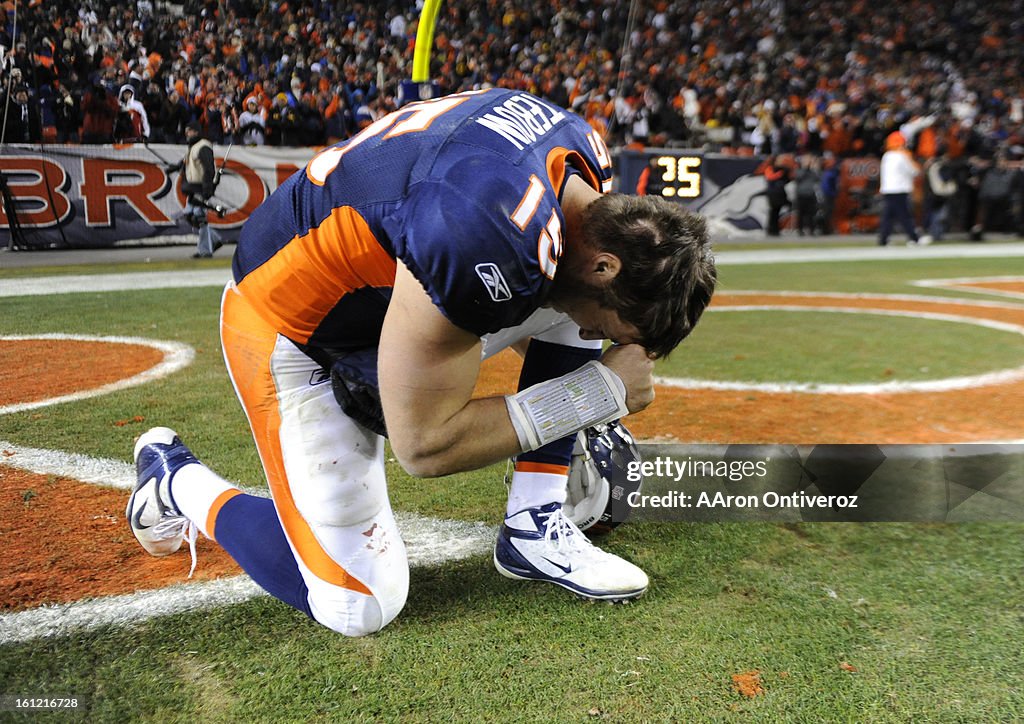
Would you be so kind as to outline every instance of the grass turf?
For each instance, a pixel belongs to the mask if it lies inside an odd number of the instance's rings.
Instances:
[[[957,375],[972,375],[1020,365],[1024,362],[1024,336],[974,325],[909,317],[855,313],[731,310],[727,308],[708,313],[679,351],[657,366],[657,375],[727,381],[832,383],[874,383],[936,379]],[[983,356],[977,350],[987,350]]]
[[[616,530],[606,547],[643,565],[653,580],[647,596],[631,606],[588,605],[555,588],[501,579],[482,556],[434,568],[414,568],[409,605],[397,621],[376,637],[346,641],[269,598],[195,614],[0,648],[0,692],[7,694],[78,694],[85,706],[71,717],[89,721],[391,720],[689,721],[754,716],[759,721],[1000,721],[1024,718],[1024,697],[1020,689],[1024,542],[1020,525],[795,524],[632,524]],[[247,427],[223,371],[216,337],[217,288],[5,299],[0,333],[56,332],[131,335],[182,340],[197,348],[195,364],[165,380],[91,400],[0,417],[0,439],[128,460],[133,436],[155,423],[176,426],[209,464],[227,477],[253,485],[261,476]],[[792,289],[919,293],[907,280],[926,277],[1024,273],[1020,260],[930,261],[722,267],[723,289]],[[389,464],[394,507],[442,517],[497,522],[504,501],[503,466],[441,480],[412,480]],[[936,342],[951,328],[913,320],[887,341],[890,367],[909,336]],[[989,362],[1006,336],[985,330],[969,353],[951,357],[950,369],[964,374],[973,354]],[[817,353],[843,358],[850,343],[827,326],[817,332]],[[764,693],[749,698],[736,691],[732,676],[756,671]],[[682,350],[714,372],[715,344],[702,347],[697,337]],[[778,339],[768,330],[753,347],[761,349]],[[744,337],[754,331],[721,329],[719,337]],[[709,315],[708,326],[743,316]],[[139,414],[145,421],[117,426]],[[791,359],[787,375],[802,368]]]
[[[709,720],[747,713],[762,721],[1010,721],[1024,716],[1024,701],[1015,682],[1024,660],[1012,632],[1020,629],[1020,527],[1000,525],[644,525],[621,529],[608,547],[637,561],[650,572],[655,585],[640,602],[627,606],[581,603],[563,591],[499,578],[483,557],[430,569],[413,569],[411,598],[402,616],[383,632],[368,639],[349,640],[327,632],[271,599],[53,641],[5,647],[0,669],[4,692],[73,692],[87,704],[81,715],[91,720],[337,720],[578,721],[592,718],[619,721]],[[735,689],[732,676],[757,672],[764,693],[748,698]]]

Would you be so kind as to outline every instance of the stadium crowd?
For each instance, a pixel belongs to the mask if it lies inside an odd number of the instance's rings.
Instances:
[[[723,152],[822,156],[825,167],[843,157],[880,157],[891,134],[901,128],[918,159],[964,163],[962,185],[979,184],[1001,158],[1017,164],[1024,153],[1024,0],[922,0],[878,4],[860,0],[581,0],[450,0],[441,4],[430,73],[442,93],[493,86],[523,89],[575,110],[604,135],[609,145],[695,146]],[[187,124],[197,120],[213,143],[316,146],[346,138],[400,104],[400,82],[410,76],[421,2],[340,3],[327,0],[188,0],[184,6],[149,0],[80,3],[60,0],[19,5],[7,0],[0,83],[4,142],[106,143],[139,140],[180,144]]]
[[[753,148],[756,152],[881,156],[886,135],[911,117],[935,118],[926,157],[940,141],[954,153],[992,156],[998,146],[1023,144],[1024,102],[1024,0],[922,0],[879,4],[856,0],[719,0],[636,2],[633,7],[611,0],[488,0],[480,3],[452,0],[442,3],[437,22],[431,74],[445,92],[495,85],[524,89],[573,108],[606,133],[609,141]],[[62,0],[17,5],[8,0],[2,37],[5,141],[107,142],[145,135],[151,140],[180,142],[187,122],[199,119],[211,139],[287,145],[322,143],[346,136],[395,106],[399,80],[410,78],[419,9],[409,2],[353,3],[234,0],[169,5],[156,0],[84,4]],[[128,121],[129,95],[141,120]]]
[[[881,156],[886,135],[912,117],[928,117],[935,122],[917,145],[919,155],[934,155],[942,144],[954,154],[993,156],[998,148],[1024,145],[1024,0],[914,0],[904,3],[870,3],[863,0],[638,0],[632,5],[614,0],[488,0],[479,3],[451,0],[441,3],[431,73],[444,93],[493,85],[521,88],[573,108],[606,134],[611,145],[636,141],[653,145],[703,145],[760,152]],[[184,6],[149,0],[80,3],[61,0],[16,5],[8,0],[3,35],[4,141],[108,142],[146,136],[150,141],[182,142],[186,123],[199,119],[211,140],[274,145],[316,145],[346,137],[396,105],[400,80],[410,77],[419,9],[409,2],[343,4],[326,1],[189,0]]]

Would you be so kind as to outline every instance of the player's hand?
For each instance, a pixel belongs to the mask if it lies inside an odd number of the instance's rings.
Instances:
[[[637,344],[615,345],[607,350],[600,361],[618,375],[626,389],[626,405],[631,413],[645,409],[654,399],[653,375],[654,363],[647,353],[646,349]]]

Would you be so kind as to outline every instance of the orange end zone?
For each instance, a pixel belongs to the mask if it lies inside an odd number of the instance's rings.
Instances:
[[[0,367],[3,371],[4,384],[0,388],[0,405],[26,403],[92,389],[129,378],[155,366],[163,360],[165,354],[158,349],[144,345],[75,340],[30,339],[14,341],[0,341]]]
[[[208,580],[241,573],[240,569],[223,550],[201,537],[198,543],[199,564],[192,579],[187,578],[190,564],[187,545],[176,554],[163,558],[155,558],[146,553],[132,535],[124,516],[129,492],[96,487],[66,478],[35,474],[0,464],[0,537],[4,542],[4,554],[0,568],[0,611],[11,611],[47,603],[68,603],[87,597],[129,593],[137,590],[162,588],[175,583]]]
[[[985,281],[967,282],[960,282],[955,284],[953,288],[969,288],[981,291],[1012,292],[1011,293],[1024,295],[1024,281],[1020,280],[983,280]]]

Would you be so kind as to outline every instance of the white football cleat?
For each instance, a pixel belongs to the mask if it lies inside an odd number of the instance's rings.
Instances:
[[[624,601],[638,597],[646,591],[649,583],[647,575],[637,566],[594,546],[564,513],[560,503],[552,503],[539,508],[529,508],[506,518],[500,530],[494,552],[494,564],[499,573],[509,578],[552,582],[569,590],[586,599]]]
[[[178,509],[171,492],[171,483],[175,474],[184,466],[198,461],[173,430],[165,427],[155,427],[143,434],[135,445],[134,453],[137,475],[137,482],[126,507],[126,515],[133,534],[145,550],[155,556],[165,556],[175,553],[187,538],[192,556],[191,576],[196,564],[195,542],[198,536],[198,528]]]

